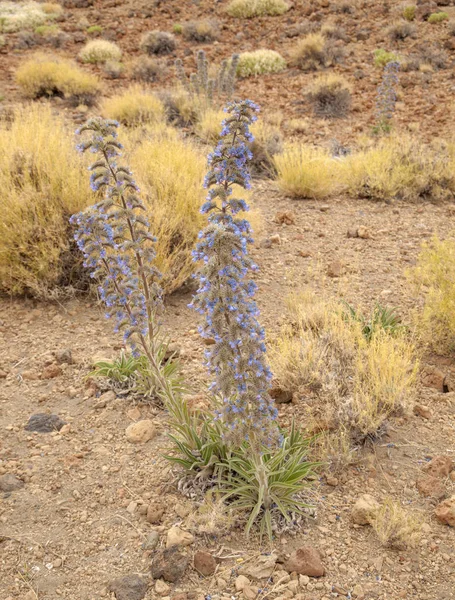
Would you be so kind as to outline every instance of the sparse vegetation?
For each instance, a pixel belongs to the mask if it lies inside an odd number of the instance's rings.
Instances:
[[[157,96],[143,89],[139,86],[131,86],[121,94],[104,100],[101,107],[101,111],[107,118],[116,120],[126,125],[135,126],[146,123],[164,123],[165,119],[165,110],[163,104]]]
[[[90,35],[101,35],[103,31],[102,27],[98,25],[92,25],[94,26],[89,26],[87,29],[87,33]]]
[[[132,62],[130,69],[132,78],[137,81],[140,81],[146,83],[151,83],[160,79],[164,74],[166,70],[165,65],[155,58],[146,56],[140,56]]]
[[[421,514],[414,509],[406,508],[392,498],[386,498],[379,508],[374,514],[371,519],[371,525],[377,537],[382,545],[400,550],[415,547],[420,540],[423,521]]]
[[[448,14],[445,12],[440,12],[436,13],[432,13],[427,19],[429,23],[433,24],[437,24],[448,20],[449,18]]]
[[[239,55],[239,59],[237,69],[237,75],[240,77],[247,77],[280,72],[286,68],[286,62],[284,59],[277,51],[263,49],[250,52],[245,52]]]
[[[232,0],[228,6],[227,9],[228,14],[233,17],[246,19],[255,17],[268,16],[278,16],[284,14],[289,9],[289,5],[283,0]]]
[[[399,57],[395,53],[387,51],[383,49],[378,49],[374,51],[374,62],[375,66],[383,68],[390,62],[400,62]]]
[[[347,81],[342,77],[334,74],[329,74],[320,76],[310,84],[308,91],[308,97],[313,106],[314,113],[318,116],[333,118],[340,118],[345,116],[351,107],[351,87]]]
[[[300,69],[306,71],[316,70],[336,64],[341,61],[344,55],[344,50],[339,44],[337,40],[320,33],[312,33],[299,40],[291,51],[291,64]]]
[[[182,25],[182,33],[184,38],[188,40],[200,43],[205,43],[212,42],[218,38],[218,29],[215,23],[207,20],[202,20],[200,21],[191,21]]]
[[[22,2],[2,1],[0,4],[0,33],[12,33],[37,27],[44,24],[49,20],[56,17],[61,13],[62,9],[60,5],[48,3],[42,4],[35,2]]]
[[[405,21],[399,22],[392,25],[387,29],[387,34],[392,42],[399,42],[411,37],[415,37],[416,33],[416,27],[411,23]]]
[[[416,6],[414,5],[408,5],[403,8],[402,14],[403,18],[407,21],[414,21],[416,14]]]
[[[99,80],[91,74],[82,71],[70,62],[47,56],[38,55],[23,63],[16,72],[16,80],[26,97],[32,99],[54,95],[61,96],[76,104],[92,104],[100,88]]]
[[[114,61],[120,61],[122,55],[122,51],[115,43],[104,40],[91,40],[82,49],[79,54],[81,61],[85,63],[92,63],[94,64],[105,63],[109,60]]]
[[[144,34],[140,43],[140,47],[143,52],[149,55],[165,55],[173,53],[176,47],[176,43],[175,38],[172,34],[155,30]]]

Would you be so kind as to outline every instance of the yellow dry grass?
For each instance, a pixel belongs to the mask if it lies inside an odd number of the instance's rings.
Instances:
[[[424,521],[421,514],[415,510],[403,507],[399,502],[387,497],[371,519],[371,525],[382,545],[398,549],[403,549],[416,546],[420,540]]]
[[[101,109],[102,115],[108,118],[116,120],[123,124],[131,126],[135,126],[147,123],[155,124],[164,123],[166,117],[164,105],[154,94],[143,88],[137,85],[133,85],[120,94],[106,99],[102,102]]]

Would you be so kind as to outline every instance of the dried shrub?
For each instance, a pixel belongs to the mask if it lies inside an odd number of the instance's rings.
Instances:
[[[115,43],[99,39],[90,41],[83,47],[79,53],[80,60],[85,63],[94,63],[92,64],[104,63],[109,60],[114,61],[120,61],[122,55],[122,51]]]
[[[59,16],[62,10],[60,5],[56,4],[40,4],[36,2],[26,2],[20,3],[16,2],[4,1],[0,3],[0,32],[9,33],[14,33],[29,28],[33,28],[45,24],[48,20]]]
[[[198,96],[189,94],[187,90],[180,88],[168,90],[159,92],[158,95],[165,107],[169,122],[179,126],[187,126],[196,123],[205,108],[202,104]]]
[[[81,70],[70,62],[51,57],[41,55],[37,55],[21,65],[16,72],[16,81],[26,97],[33,99],[45,96],[61,96],[76,104],[83,103],[91,105],[100,89],[99,80],[94,76]]]
[[[327,23],[322,26],[320,30],[321,35],[328,39],[337,40],[347,41],[348,37],[344,28],[338,25]]]
[[[429,44],[425,44],[420,47],[418,56],[418,60],[423,63],[432,67],[437,70],[446,68],[448,61],[448,56],[446,52],[437,46]]]
[[[169,33],[155,30],[144,34],[141,40],[140,49],[145,53],[149,55],[164,55],[173,53],[176,47],[175,37]]]
[[[162,62],[154,58],[146,56],[141,56],[132,62],[130,69],[132,79],[146,83],[151,83],[157,81],[163,77],[166,69]]]
[[[314,112],[318,116],[333,118],[340,118],[345,116],[350,109],[352,100],[351,95],[351,87],[344,78],[335,74],[329,74],[318,77],[309,87],[308,92],[308,97],[313,107]]]
[[[238,18],[245,18],[245,19],[262,16],[278,16],[283,14],[289,10],[289,5],[283,0],[232,0],[228,6],[227,11],[230,16]]]
[[[286,60],[277,52],[272,50],[262,49],[250,52],[245,52],[239,55],[239,59],[237,69],[237,75],[240,77],[247,77],[280,72],[286,68]]]
[[[394,42],[404,41],[406,39],[410,37],[415,37],[416,33],[416,27],[412,23],[406,22],[399,22],[390,26],[387,30],[387,34],[391,41]]]
[[[294,198],[309,198],[313,199],[330,197],[340,190],[340,182],[339,163],[329,155],[329,153],[319,148],[295,144],[290,144],[284,148],[283,153],[276,155],[274,161],[277,174],[277,183],[280,189],[287,195]]]
[[[81,261],[72,250],[72,240],[68,219],[73,213],[83,209],[91,203],[91,195],[86,182],[85,166],[80,155],[74,147],[74,137],[72,129],[67,129],[62,118],[52,113],[50,107],[45,105],[32,105],[14,110],[12,119],[0,121],[0,181],[4,195],[0,225],[0,289],[7,294],[32,294],[39,297],[48,297],[55,289],[69,283],[79,288],[81,280]]]
[[[339,40],[326,37],[320,33],[316,33],[308,35],[299,41],[291,51],[291,64],[296,67],[302,70],[307,71],[315,70],[333,65],[341,61],[344,56],[344,48],[340,45]]]
[[[416,511],[402,506],[399,502],[388,497],[375,512],[371,519],[370,523],[377,537],[382,545],[400,550],[416,546],[420,540],[423,522],[422,515]]]
[[[184,24],[182,30],[183,36],[186,40],[193,41],[200,43],[206,43],[215,41],[218,37],[218,28],[213,22],[206,20],[202,20],[198,21],[191,21]]]
[[[121,77],[124,71],[124,66],[121,62],[114,60],[107,60],[104,66],[104,72],[108,78],[113,79],[117,79]]]
[[[143,89],[137,85],[133,85],[119,95],[106,99],[102,102],[101,109],[102,115],[110,119],[114,119],[128,126],[135,126],[146,123],[164,123],[166,118],[164,106],[157,96]]]

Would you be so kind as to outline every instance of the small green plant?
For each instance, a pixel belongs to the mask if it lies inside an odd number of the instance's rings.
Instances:
[[[54,25],[42,25],[35,28],[35,33],[40,36],[45,37],[56,35],[58,34],[60,30],[59,29],[57,25],[53,24]]]
[[[374,51],[374,62],[375,66],[383,68],[390,62],[399,62],[398,55],[393,52],[389,52],[383,49],[378,49]]]
[[[126,385],[130,387],[131,382],[139,369],[144,366],[144,356],[136,357],[129,355],[122,351],[119,357],[111,361],[101,361],[95,362],[93,370],[89,373],[88,377],[104,378],[111,380],[116,384],[120,384],[122,386]]]
[[[181,24],[177,23],[175,23],[172,28],[173,33],[177,35],[178,35],[182,34],[183,30],[183,26]]]
[[[90,35],[98,35],[102,34],[103,30],[103,28],[99,25],[92,25],[94,26],[89,26],[87,29],[87,33]]]
[[[289,5],[283,0],[232,0],[226,9],[229,15],[236,18],[244,18],[246,19],[261,16],[278,16],[283,14],[289,10]]]
[[[428,23],[435,24],[443,22],[449,19],[448,13],[444,12],[439,12],[437,13],[432,13],[428,18]]]
[[[410,21],[414,21],[414,20],[416,16],[416,6],[414,5],[408,5],[403,8],[403,10],[402,15],[405,20]]]
[[[245,52],[239,55],[239,60],[237,68],[237,75],[243,78],[260,75],[280,72],[286,68],[286,61],[278,52],[271,50],[261,49],[250,52]]]
[[[385,307],[377,303],[369,317],[365,317],[361,312],[355,309],[346,302],[343,303],[347,310],[344,312],[345,318],[351,319],[361,324],[362,328],[362,333],[367,341],[371,341],[372,337],[380,330],[391,335],[397,335],[402,333],[406,328],[402,323],[401,319],[397,313],[395,308]]]

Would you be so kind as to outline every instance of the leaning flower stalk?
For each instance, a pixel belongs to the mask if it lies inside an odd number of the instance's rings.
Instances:
[[[277,411],[269,393],[271,373],[265,359],[264,331],[257,319],[259,312],[253,299],[257,285],[248,278],[249,273],[256,271],[257,267],[248,254],[248,246],[252,241],[249,222],[237,216],[240,211],[248,211],[246,200],[233,197],[233,185],[250,189],[250,177],[248,162],[253,158],[247,145],[254,140],[248,127],[257,119],[258,106],[250,101],[228,103],[226,110],[228,116],[224,122],[220,140],[214,151],[209,157],[209,170],[204,185],[210,190],[201,212],[208,215],[208,225],[199,235],[199,240],[193,258],[202,264],[199,274],[199,288],[191,305],[205,317],[205,324],[200,327],[201,336],[215,340],[213,346],[206,352],[207,366],[213,379],[210,389],[224,399],[219,415],[227,429],[227,438],[239,444],[246,441],[255,448],[274,446],[278,440]]]
[[[382,81],[378,89],[376,100],[376,120],[377,124],[375,128],[375,132],[390,132],[391,127],[391,123],[395,109],[397,99],[396,90],[396,86],[398,83],[398,76],[400,65],[397,61],[391,61],[385,66]]]

